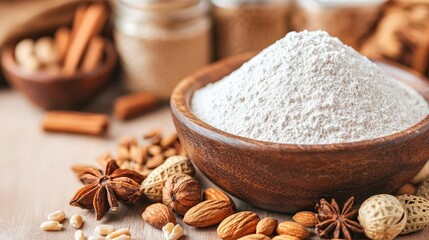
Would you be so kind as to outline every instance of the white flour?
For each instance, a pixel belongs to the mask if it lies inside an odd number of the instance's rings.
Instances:
[[[321,31],[312,32],[305,31],[298,33],[292,32],[263,51],[234,72],[217,83],[208,85],[195,93],[192,100],[192,109],[200,119],[217,128],[236,135],[264,141],[295,144],[323,144],[355,141],[374,138],[391,134],[408,128],[423,119],[428,113],[428,104],[415,90],[381,72],[372,62],[338,40]]]

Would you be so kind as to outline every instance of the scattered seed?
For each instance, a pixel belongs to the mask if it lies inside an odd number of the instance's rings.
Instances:
[[[82,216],[78,215],[80,214],[77,214],[73,215],[70,219],[70,225],[75,228],[80,229],[83,224],[83,220]]]
[[[45,231],[58,231],[62,230],[63,225],[61,224],[57,221],[46,221],[41,224],[41,229]]]

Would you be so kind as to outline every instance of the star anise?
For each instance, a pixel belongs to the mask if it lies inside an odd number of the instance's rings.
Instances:
[[[330,239],[345,239],[349,240],[352,239],[351,233],[363,233],[363,227],[359,223],[354,220],[357,215],[357,209],[353,210],[354,197],[350,197],[346,202],[341,211],[335,199],[332,199],[331,203],[327,202],[325,199],[321,199],[317,204],[315,208],[319,213],[315,215],[319,223],[316,226],[316,231],[319,236]]]
[[[139,199],[144,190],[140,188],[140,184],[144,179],[144,177],[135,171],[124,169],[120,169],[114,160],[108,162],[105,171],[105,175],[102,174],[102,171],[95,168],[87,168],[82,171],[79,177],[81,182],[86,185],[84,187],[80,188],[70,201],[70,205],[92,210],[94,209],[97,221],[102,219],[102,218],[110,209],[114,212],[119,208],[118,201],[127,204],[135,203]]]

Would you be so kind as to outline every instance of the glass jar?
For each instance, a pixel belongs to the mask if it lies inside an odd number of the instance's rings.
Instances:
[[[337,37],[346,44],[356,49],[358,49],[362,39],[370,30],[372,28],[380,13],[381,7],[385,0],[363,0],[355,1],[333,0],[297,0],[296,6],[297,8],[293,17],[292,23],[295,30],[300,31],[305,29],[312,30],[325,30],[331,35]]]
[[[163,1],[145,0],[136,1],[130,0],[117,0],[115,4],[114,37],[116,46],[129,88],[147,91],[154,93],[162,99],[168,99],[175,85],[185,77],[211,61],[211,21],[208,15],[209,3],[204,0],[167,0]]]
[[[212,0],[215,32],[216,44],[216,53],[218,58],[220,58],[251,51],[260,51],[286,35],[289,30],[289,18],[290,0]]]

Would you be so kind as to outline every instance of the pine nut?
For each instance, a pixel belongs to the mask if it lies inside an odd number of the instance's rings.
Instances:
[[[78,215],[80,214],[77,214],[73,215],[70,219],[70,225],[75,228],[77,229],[81,228],[81,227],[83,224],[83,220],[82,216]]]
[[[182,235],[183,237],[184,232],[183,228],[178,224],[174,225],[173,223],[167,223],[162,229],[164,236],[165,239],[168,240],[178,240]]]
[[[91,236],[87,239],[90,240],[104,240],[104,237],[100,236]]]
[[[95,228],[95,233],[97,233],[99,235],[105,236],[110,234],[116,230],[115,227],[114,227],[110,225],[100,225]]]
[[[127,228],[122,228],[120,229],[119,229],[111,233],[107,236],[106,235],[106,240],[109,240],[116,239],[116,238],[121,236],[122,235],[126,235],[131,236],[130,230]]]
[[[77,230],[74,235],[75,239],[76,240],[86,240],[86,236],[84,232],[80,230]]]
[[[50,213],[48,216],[48,220],[53,221],[62,222],[65,218],[65,212],[63,211],[57,211]]]
[[[61,224],[57,221],[46,221],[41,224],[41,229],[45,231],[58,231],[62,230],[63,225]]]
[[[131,240],[131,236],[123,234],[115,238],[111,239],[112,240]]]

